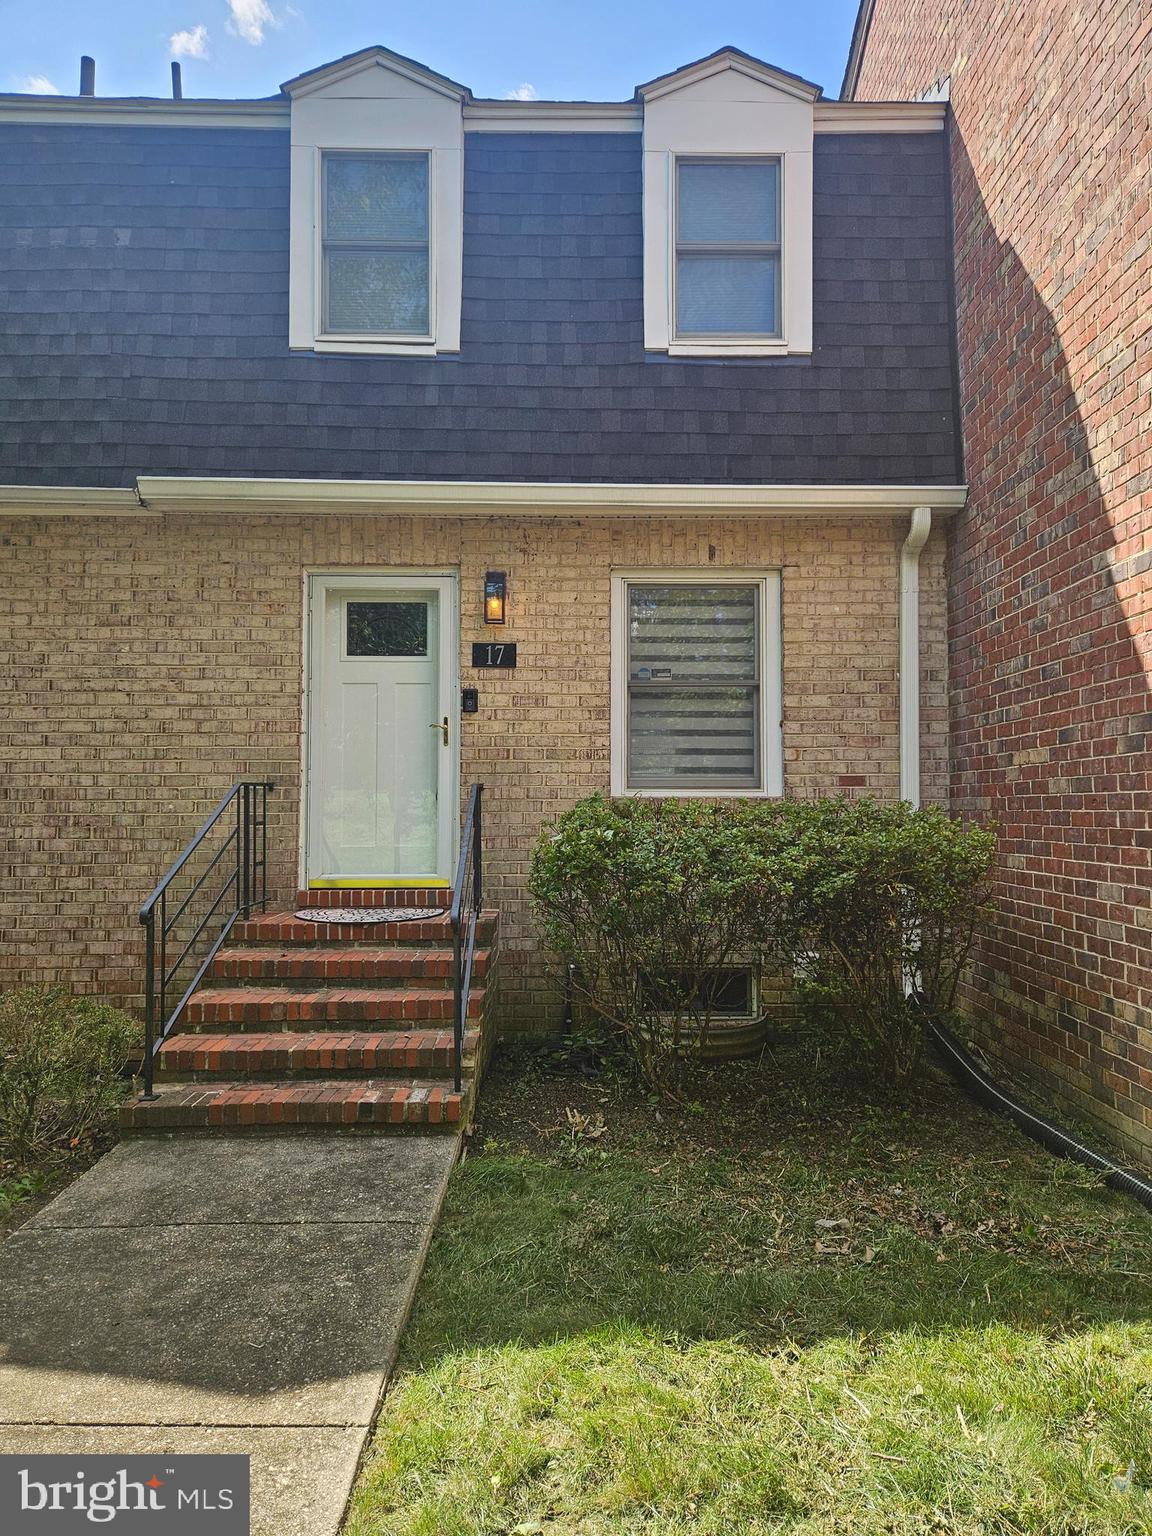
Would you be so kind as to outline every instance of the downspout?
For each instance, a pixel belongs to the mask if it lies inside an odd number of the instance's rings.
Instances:
[[[915,807],[919,807],[921,791],[920,720],[919,569],[920,556],[931,530],[932,516],[930,507],[920,506],[913,510],[909,530],[901,551],[899,629],[900,733],[900,797]]]

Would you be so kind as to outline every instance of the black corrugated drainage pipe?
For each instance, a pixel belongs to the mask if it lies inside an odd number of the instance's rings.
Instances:
[[[1068,1158],[1103,1173],[1109,1186],[1131,1196],[1152,1210],[1152,1183],[1138,1174],[1120,1166],[1014,1100],[988,1076],[954,1035],[925,1009],[922,1014],[929,1038],[954,1077],[979,1102],[1010,1119],[1027,1135],[1057,1155]]]

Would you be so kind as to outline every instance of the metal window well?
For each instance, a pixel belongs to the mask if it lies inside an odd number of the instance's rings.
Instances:
[[[424,920],[439,918],[445,916],[447,908],[438,907],[383,906],[379,907],[314,907],[298,910],[294,915],[298,919],[314,923],[331,924],[362,924]]]

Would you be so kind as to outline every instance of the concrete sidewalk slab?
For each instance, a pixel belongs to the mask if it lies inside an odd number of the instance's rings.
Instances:
[[[121,1143],[28,1222],[23,1230],[79,1226],[147,1226],[243,1223],[433,1222],[442,1193],[445,1163],[454,1160],[453,1139],[430,1135],[345,1137],[300,1136],[279,1138],[273,1155],[267,1139],[258,1137],[202,1138],[174,1135],[161,1138],[138,1138]],[[181,1191],[178,1210],[171,1203],[176,1188]]]
[[[251,1458],[252,1536],[325,1536],[338,1530],[365,1438],[365,1429],[187,1427],[147,1429],[136,1426],[130,1431],[92,1427],[30,1426],[0,1426],[0,1454],[245,1454]]]
[[[122,1144],[0,1247],[0,1429],[4,1444],[29,1452],[49,1434],[65,1435],[71,1449],[135,1451],[201,1449],[197,1436],[218,1435],[221,1447],[253,1456],[254,1532],[333,1534],[392,1363],[458,1146],[457,1139],[438,1135],[388,1138],[171,1138]],[[294,1496],[311,1514],[307,1525],[286,1522],[283,1502]]]

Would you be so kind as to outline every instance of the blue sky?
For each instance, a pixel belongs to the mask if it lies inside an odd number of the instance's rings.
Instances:
[[[86,52],[97,59],[97,92],[102,95],[167,95],[170,57],[182,57],[186,96],[267,96],[296,73],[372,43],[382,43],[470,86],[478,96],[520,95],[564,99],[623,99],[639,83],[730,43],[823,85],[827,97],[839,91],[857,0],[570,0],[565,4],[519,0],[121,0],[49,0],[39,5],[0,0],[0,90],[77,91],[79,55]]]

